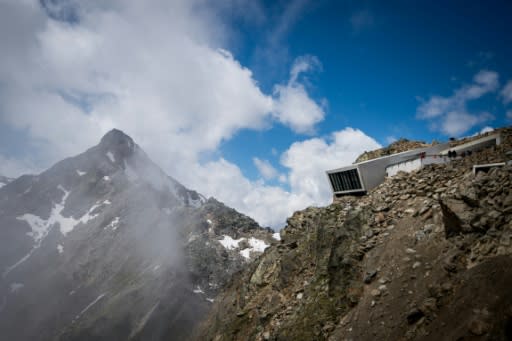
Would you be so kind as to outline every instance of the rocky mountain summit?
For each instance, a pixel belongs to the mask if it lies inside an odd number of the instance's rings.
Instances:
[[[509,161],[512,144],[512,128],[501,129],[502,144],[444,164],[426,166],[421,170],[392,177],[363,197],[346,196],[337,199],[329,206],[321,208],[311,207],[292,215],[281,233],[281,241],[267,248],[262,256],[233,278],[219,297],[196,336],[198,340],[488,340],[512,340],[512,189],[512,164],[473,174],[472,165],[477,164]]]
[[[274,242],[271,230],[260,228],[256,222],[215,200],[188,189],[162,171],[129,136],[118,130],[112,130],[103,137],[98,145],[77,156],[65,159],[39,175],[25,175],[11,181],[4,181],[0,193],[0,340],[139,340],[186,339],[197,323],[210,308],[219,290],[233,273],[242,269]]]

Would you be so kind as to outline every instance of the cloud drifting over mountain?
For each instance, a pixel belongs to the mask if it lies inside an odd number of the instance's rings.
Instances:
[[[375,147],[377,143],[357,130],[343,130],[326,139],[316,138],[295,144],[283,155],[282,164],[289,172],[288,176],[281,176],[281,180],[289,180],[289,190],[248,180],[238,166],[220,158],[200,162],[200,155],[218,152],[219,145],[243,129],[268,129],[277,124],[285,125],[297,133],[314,133],[316,124],[323,120],[325,115],[323,107],[309,95],[306,85],[301,82],[301,74],[320,68],[320,62],[312,56],[297,59],[291,69],[288,83],[275,85],[273,94],[265,94],[259,87],[250,70],[239,63],[224,47],[230,31],[218,18],[225,7],[216,8],[203,1],[89,1],[43,1],[27,0],[21,1],[5,0],[0,2],[0,42],[4,51],[11,51],[0,60],[0,123],[12,131],[25,132],[30,152],[16,158],[0,155],[9,161],[9,167],[0,167],[0,171],[9,175],[32,168],[37,171],[64,157],[78,153],[95,144],[104,133],[112,128],[120,128],[133,137],[165,170],[188,186],[208,195],[212,195],[255,218],[262,224],[278,225],[294,210],[310,204],[324,204],[330,196],[323,171],[329,167],[351,162],[361,151]],[[27,158],[41,161],[33,167],[27,167]],[[306,168],[299,162],[300,158],[311,159]],[[351,134],[358,138],[354,141],[346,136]],[[267,172],[268,177],[276,176]]]

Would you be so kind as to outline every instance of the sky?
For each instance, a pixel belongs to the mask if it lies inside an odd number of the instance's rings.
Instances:
[[[115,127],[127,133],[169,174],[188,187],[218,199],[257,220],[260,224],[280,229],[292,212],[310,206],[324,206],[332,200],[325,170],[351,164],[360,153],[384,146],[400,138],[431,141],[465,136],[509,124],[512,120],[512,45],[511,32],[512,3],[508,1],[365,1],[145,0],[0,0],[0,175],[16,177],[26,173],[37,174],[63,158],[77,154],[98,143],[102,135]]]

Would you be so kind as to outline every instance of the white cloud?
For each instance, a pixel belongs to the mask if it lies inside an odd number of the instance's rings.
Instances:
[[[467,102],[480,98],[486,94],[496,91],[499,88],[498,73],[486,70],[482,70],[475,75],[471,84],[465,85],[454,91],[453,95],[449,97],[444,97],[436,95],[430,97],[427,101],[423,101],[417,109],[417,118],[431,121],[433,127],[446,134],[457,136],[478,125],[494,118],[491,114],[484,112],[474,114],[467,111]]]
[[[28,133],[28,144],[38,146],[36,155],[20,155],[13,159],[2,158],[0,171],[11,176],[48,166],[64,157],[76,154],[97,143],[102,135],[111,128],[119,128],[134,138],[165,171],[180,180],[187,186],[219,199],[266,224],[281,224],[287,215],[306,205],[323,203],[330,197],[323,168],[331,165],[324,160],[302,172],[294,162],[296,155],[307,142],[292,146],[283,160],[290,174],[275,174],[267,167],[266,174],[290,185],[291,190],[265,185],[263,181],[250,182],[237,166],[221,158],[201,164],[199,155],[214,155],[220,144],[242,129],[267,129],[277,121],[300,133],[311,133],[325,115],[323,108],[308,95],[304,73],[320,69],[320,63],[316,58],[309,56],[298,58],[292,67],[287,82],[277,85],[273,94],[265,94],[259,87],[250,70],[239,63],[231,53],[223,48],[230,39],[230,33],[214,5],[198,1],[183,0],[142,2],[130,0],[52,2],[51,18],[36,0],[14,1],[0,1],[0,45],[5,53],[0,60],[0,121],[4,128]],[[344,144],[315,139],[334,152]],[[344,147],[355,148],[347,154],[352,160],[361,148],[350,143]],[[29,157],[44,161],[36,166],[23,162]],[[70,17],[74,18],[72,23],[53,19]],[[305,2],[298,0],[295,4],[298,12]],[[300,174],[310,180],[296,178]],[[198,4],[203,10],[197,12]]]
[[[278,172],[271,164],[268,160],[263,160],[256,157],[253,157],[253,162],[261,175],[264,179],[269,180],[274,178],[278,176]]]
[[[501,93],[502,98],[503,96],[503,102],[506,104],[512,102],[512,80],[509,80],[506,85],[502,90]]]
[[[274,107],[275,115],[279,121],[288,126],[298,133],[312,133],[316,124],[324,119],[325,114],[323,108],[310,98],[303,84],[298,81],[301,73],[307,72],[320,67],[320,63],[316,57],[306,56],[301,58],[297,58],[292,67],[290,73],[290,79],[286,85],[276,85],[274,89],[275,102]]]
[[[444,134],[451,136],[459,136],[470,129],[476,125],[487,121],[493,118],[493,116],[486,112],[476,115],[469,114],[464,111],[453,111],[448,113],[443,117],[442,122],[442,127],[441,129]]]
[[[321,138],[314,138],[299,142],[293,143],[287,151],[282,156],[281,163],[290,170],[288,177],[291,189],[295,193],[304,193],[314,202],[318,204],[325,204],[331,199],[331,193],[325,172],[327,170],[351,164],[364,151],[376,149],[382,147],[375,140],[366,135],[362,131],[352,128],[345,128],[345,129],[335,132],[327,139]]]
[[[313,138],[294,143],[281,155],[281,164],[288,169],[287,175],[281,175],[280,180],[287,181],[290,189],[286,190],[277,186],[268,186],[262,181],[249,181],[237,166],[223,159],[202,165],[197,165],[195,170],[191,173],[198,177],[197,182],[202,184],[199,190],[207,195],[214,195],[227,204],[249,215],[262,224],[278,228],[282,227],[285,219],[295,211],[312,205],[319,206],[328,204],[333,198],[325,171],[331,169],[350,164],[363,152],[381,147],[376,141],[359,130],[351,128],[346,128],[332,134],[327,138]],[[212,178],[211,174],[217,175]]]
[[[40,171],[31,161],[27,160],[23,160],[11,158],[5,156],[0,154],[0,175],[10,177],[17,177],[23,174],[32,174],[36,173]]]
[[[80,18],[75,24],[50,19],[36,0],[23,2],[12,1],[0,3],[0,41],[8,54],[3,56],[0,62],[0,75],[3,86],[0,91],[0,122],[14,128],[27,130],[30,136],[44,142],[43,158],[51,162],[80,151],[97,142],[103,133],[114,127],[122,129],[144,144],[151,155],[157,155],[169,172],[176,174],[175,160],[189,159],[193,161],[201,151],[215,151],[221,141],[229,139],[238,130],[267,128],[272,120],[276,119],[298,131],[310,131],[316,123],[323,119],[323,112],[308,95],[302,84],[295,80],[282,88],[276,99],[260,90],[249,69],[245,68],[227,51],[217,47],[222,46],[225,33],[213,10],[197,12],[195,1],[153,1],[143,5],[136,1],[89,2],[76,10]],[[79,125],[81,134],[75,133]],[[295,111],[297,104],[301,110]]]

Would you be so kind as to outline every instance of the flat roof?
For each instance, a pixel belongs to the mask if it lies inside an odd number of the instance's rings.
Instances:
[[[442,156],[448,153],[448,151],[457,151],[467,149],[474,146],[488,142],[492,140],[496,140],[500,139],[500,133],[495,133],[490,135],[476,139],[466,143],[453,147],[446,149],[441,152]]]
[[[445,145],[447,145],[450,143],[440,143],[440,144],[424,147],[409,150],[393,154],[387,155],[382,156],[377,158],[371,159],[338,168],[325,171],[328,173],[332,173],[336,172],[343,171],[355,168],[360,165],[377,161],[388,158],[401,156],[411,154],[411,158],[414,158],[416,153],[421,153],[430,149],[436,149]],[[394,164],[399,163],[404,161],[398,161]]]

